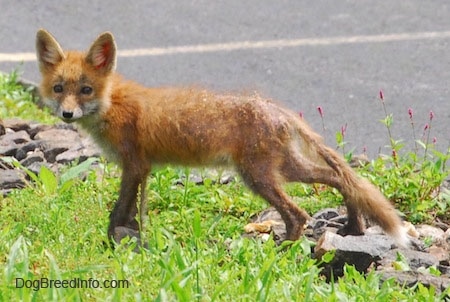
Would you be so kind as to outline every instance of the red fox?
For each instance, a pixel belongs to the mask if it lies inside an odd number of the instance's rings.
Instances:
[[[115,72],[116,62],[116,45],[112,34],[108,32],[101,34],[94,42],[86,53],[74,51],[64,51],[50,33],[42,29],[37,32],[36,46],[39,68],[42,75],[40,92],[46,104],[65,122],[76,122],[90,134],[109,157],[122,166],[122,176],[119,197],[110,216],[108,236],[118,242],[128,233],[138,237],[137,202],[139,191],[144,191],[147,177],[153,164],[206,165],[233,165],[247,186],[273,206],[280,214],[286,225],[288,240],[298,240],[310,216],[293,202],[283,189],[283,183],[288,182],[321,183],[334,187],[344,196],[348,214],[348,223],[342,231],[346,234],[361,235],[364,231],[363,216],[377,223],[402,246],[408,246],[408,238],[394,207],[373,184],[357,175],[341,156],[322,142],[322,138],[317,134],[295,113],[257,95],[241,95],[219,94],[196,88],[146,88],[134,82],[124,80]]]

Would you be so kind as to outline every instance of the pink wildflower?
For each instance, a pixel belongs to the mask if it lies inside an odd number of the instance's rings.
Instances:
[[[345,135],[347,128],[347,123],[341,127],[341,132],[342,136],[346,136]]]
[[[324,114],[323,115],[323,110],[321,106],[318,106],[317,109],[321,117],[323,118]]]
[[[412,121],[413,118],[413,112],[412,108],[409,108],[408,111],[409,116]]]

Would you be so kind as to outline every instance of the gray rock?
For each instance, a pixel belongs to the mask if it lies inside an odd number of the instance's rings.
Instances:
[[[312,218],[317,219],[329,220],[333,218],[338,217],[340,214],[337,209],[331,208],[328,208],[320,210],[313,215]]]
[[[81,155],[79,151],[77,150],[72,149],[65,151],[56,155],[55,160],[57,163],[62,164],[67,164],[79,159],[80,159]]]
[[[189,181],[197,185],[203,185],[204,183],[203,177],[199,176],[201,175],[196,175],[192,174],[189,177]]]
[[[45,144],[44,153],[45,158],[49,163],[53,163],[56,161],[56,157],[60,154],[68,150],[69,148],[70,147],[62,146],[59,144],[55,144],[51,142],[52,143],[47,143]]]
[[[33,140],[29,142],[18,147],[18,148],[15,154],[16,159],[20,161],[27,157],[27,155],[30,151],[34,151],[37,149],[41,149],[43,146],[43,142],[38,140]]]
[[[15,169],[11,169],[7,170],[0,170],[0,178],[1,180],[0,185],[0,189],[4,190],[5,189],[23,188],[26,184],[25,180],[26,174],[22,171]]]
[[[31,139],[28,133],[24,130],[19,130],[21,131],[13,132],[8,132],[6,133],[1,137],[2,145],[5,145],[13,143],[16,144],[21,144],[29,142]]]
[[[84,137],[76,131],[73,125],[59,124],[54,126],[32,123],[18,119],[9,119],[5,121],[4,120],[7,134],[0,136],[0,156],[13,157],[33,173],[38,174],[43,164],[54,172],[58,172],[58,165],[70,162],[74,160],[83,161],[90,157],[99,156],[100,150],[91,139]],[[7,170],[0,177],[0,189],[2,194],[8,193],[11,188],[24,187],[25,172],[20,172],[20,176],[11,164],[4,161],[0,164],[0,169]],[[58,164],[53,165],[57,160]]]
[[[35,151],[31,153],[25,158],[19,162],[24,166],[28,168],[31,165],[37,162],[44,162],[45,160],[44,155],[42,151]]]
[[[343,228],[347,220],[347,215],[341,215],[337,209],[327,208],[322,210],[321,210],[316,213],[312,216],[313,219],[309,223],[309,225],[312,229],[312,237],[317,240],[326,232],[331,232],[336,233],[338,230]]]
[[[40,132],[51,129],[53,127],[49,125],[39,124],[35,124],[30,126],[30,129],[27,130],[29,134],[32,139],[36,139],[35,136]]]
[[[224,175],[220,178],[219,183],[223,185],[228,184],[234,182],[236,178],[235,175],[231,174],[226,174]]]
[[[445,232],[441,229],[433,226],[427,225],[420,225],[416,227],[416,230],[420,233],[420,238],[429,238],[431,239],[433,243],[437,243],[441,244],[446,241],[445,240],[444,236]]]
[[[323,263],[324,275],[329,279],[333,276],[338,277],[343,275],[343,268],[346,263],[353,264],[358,271],[365,273],[371,264],[381,259],[393,246],[393,240],[383,235],[342,236],[331,232],[325,232],[318,242],[314,250],[316,258],[321,259],[324,254],[331,251],[335,251],[335,258],[329,263]]]
[[[348,217],[345,213],[345,215],[341,215],[334,217],[329,220],[331,222],[338,223],[343,225],[348,221]]]
[[[51,141],[62,142],[75,142],[73,141],[80,142],[81,140],[80,135],[75,131],[66,129],[62,129],[52,128],[47,130],[41,131],[35,135],[34,139],[37,140],[41,140],[47,142]]]
[[[27,132],[30,127],[30,123],[21,119],[17,118],[13,118],[9,119],[5,119],[3,123],[4,123],[4,127],[10,129],[15,132],[22,131],[22,130]]]
[[[44,161],[41,162],[37,161],[38,162],[34,162],[28,166],[27,165],[27,169],[36,175],[39,175],[42,165],[43,166],[47,167],[50,170],[56,173],[55,168],[48,163]]]
[[[55,157],[55,161],[60,164],[67,164],[72,162],[77,161],[80,163],[84,161],[90,157],[97,157],[99,156],[97,151],[92,149],[80,148],[76,149],[71,149],[66,151],[59,154]]]
[[[69,141],[63,140],[61,141],[44,141],[42,150],[43,150],[46,160],[51,163],[56,162],[56,158],[58,155],[63,153],[69,150],[78,150],[82,149],[82,146],[80,142],[74,141]]]
[[[448,260],[450,254],[448,250],[441,246],[433,245],[434,246],[430,246],[427,250],[428,253],[433,256],[440,262]]]
[[[406,260],[408,265],[411,270],[416,270],[420,267],[427,268],[431,266],[439,266],[439,260],[434,256],[426,252],[416,251],[408,249],[393,249],[384,254],[384,258],[378,262],[382,267],[387,268],[392,267],[392,263],[397,260],[397,253],[401,253]]]
[[[80,133],[75,125],[76,124],[70,123],[70,124],[68,123],[60,122],[56,124],[55,124],[53,128],[60,130],[70,130],[75,132],[80,136],[82,136],[81,131]]]
[[[11,142],[12,143],[3,142],[1,139],[0,141],[0,155],[3,156],[15,156],[15,155],[17,151],[20,146],[15,143]]]
[[[317,240],[326,232],[329,232],[336,233],[341,229],[344,227],[344,223],[336,222],[331,220],[321,219],[315,219],[310,222],[310,226],[312,227],[312,237]]]
[[[449,261],[442,261],[442,262],[438,267],[439,271],[443,274],[450,277],[450,265]]]
[[[418,272],[412,271],[387,271],[382,273],[382,277],[381,280],[384,281],[393,278],[395,279],[397,283],[404,286],[411,287],[415,286],[419,282],[427,287],[433,286],[436,290],[438,294],[446,290],[450,285],[450,280],[447,276],[441,277],[435,276],[427,274],[423,274]]]
[[[44,155],[46,160],[50,163],[55,162],[58,155],[70,149],[75,150],[83,148],[80,136],[77,132],[72,130],[64,129],[51,128],[40,132],[35,135],[35,140],[39,140],[42,142]]]

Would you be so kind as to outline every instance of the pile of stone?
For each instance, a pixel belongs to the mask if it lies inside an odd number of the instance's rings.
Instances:
[[[99,157],[100,151],[90,138],[82,135],[71,124],[59,124],[52,126],[30,122],[18,119],[8,119],[3,121],[3,127],[0,126],[0,194],[5,195],[15,188],[21,188],[25,186],[28,180],[28,176],[23,169],[18,168],[11,162],[16,161],[22,166],[34,173],[38,174],[41,167],[44,165],[56,173],[59,171],[60,166],[76,161],[81,162],[90,157]]]
[[[344,264],[353,264],[358,271],[363,272],[374,270],[381,272],[383,279],[394,278],[402,285],[413,286],[419,282],[427,286],[434,286],[438,293],[450,287],[450,226],[443,223],[438,223],[434,226],[426,225],[416,226],[405,224],[413,243],[410,248],[398,248],[392,239],[384,234],[379,226],[372,226],[368,228],[363,236],[341,236],[336,233],[347,222],[347,217],[344,209],[324,209],[313,215],[305,232],[306,237],[313,241],[312,255],[319,260],[325,253],[334,251],[335,255],[331,263],[323,263],[323,274],[330,280],[343,275]],[[272,236],[276,242],[280,243],[285,239],[286,233],[285,225],[279,213],[272,207],[254,216],[251,222],[245,227],[246,237],[258,237],[264,240]],[[440,273],[434,274],[430,273],[431,271]],[[422,242],[427,241],[427,246]],[[401,260],[398,255],[402,255]]]

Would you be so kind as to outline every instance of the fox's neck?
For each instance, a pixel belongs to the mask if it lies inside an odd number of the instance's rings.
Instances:
[[[114,137],[118,134],[115,132],[123,130],[123,124],[132,123],[136,123],[137,115],[130,115],[130,110],[133,106],[137,106],[137,101],[132,95],[141,90],[146,90],[146,88],[134,82],[125,80],[119,74],[114,74],[107,78],[108,82],[103,93],[99,97],[98,101],[100,105],[99,110],[95,113],[79,119],[77,122],[85,131],[89,133],[97,144],[104,150],[106,157],[120,164],[120,157],[118,153],[118,142],[112,142],[110,137]]]

